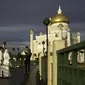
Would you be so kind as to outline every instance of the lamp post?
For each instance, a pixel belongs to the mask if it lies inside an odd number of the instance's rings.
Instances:
[[[47,73],[46,82],[48,81],[48,26],[50,22],[50,20],[46,17],[43,21],[43,23],[46,27],[46,40],[47,44],[46,42],[47,46],[46,45],[47,49],[47,53],[46,51],[47,61],[47,70],[46,75]]]
[[[44,53],[44,47],[45,41],[42,41],[43,47],[43,55]]]
[[[46,17],[43,21],[43,23],[46,27],[46,36],[47,48],[47,57],[48,55],[48,26],[50,22],[49,18]]]

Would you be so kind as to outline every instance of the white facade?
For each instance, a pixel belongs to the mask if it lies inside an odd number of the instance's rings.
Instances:
[[[59,5],[59,7],[57,17],[53,18],[54,19],[50,18],[50,19],[52,23],[51,22],[48,26],[48,41],[49,41],[51,45],[51,49],[50,49],[52,53],[53,51],[53,41],[56,40],[65,40],[66,41],[65,45],[66,47],[71,45],[73,41],[74,42],[76,40],[77,40],[76,43],[80,41],[80,35],[78,32],[76,39],[72,38],[71,33],[69,26],[69,23],[67,19],[63,14],[62,16],[62,11],[60,7]],[[33,54],[32,59],[33,61],[34,59],[39,57],[39,54],[43,54],[43,46],[42,41],[44,41],[45,42],[44,47],[45,48],[44,52],[46,52],[46,34],[38,35],[40,36],[35,36],[35,40],[33,40],[33,34],[34,36],[33,32],[31,33],[30,34],[30,48]]]

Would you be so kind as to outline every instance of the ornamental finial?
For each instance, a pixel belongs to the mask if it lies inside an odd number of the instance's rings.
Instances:
[[[59,4],[58,14],[61,14],[62,13],[61,6]]]

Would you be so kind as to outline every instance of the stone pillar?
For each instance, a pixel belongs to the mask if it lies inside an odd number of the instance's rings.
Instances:
[[[39,70],[40,80],[42,80],[42,70],[43,72],[42,67],[42,57],[43,57],[42,53],[40,53],[39,60]]]
[[[56,55],[57,50],[64,48],[65,48],[65,40],[55,40],[53,43],[53,85],[58,85],[57,82],[58,82],[57,79],[57,68],[58,70],[57,63],[57,53]]]
[[[46,85],[52,85],[52,67],[53,69],[52,64],[52,57],[54,57],[50,54],[52,53],[51,50],[51,43],[49,43],[48,48],[48,73],[47,71],[48,75],[48,79],[47,77],[48,81],[47,82],[48,84]]]

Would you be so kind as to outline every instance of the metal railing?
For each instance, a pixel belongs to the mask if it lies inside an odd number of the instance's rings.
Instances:
[[[57,52],[57,85],[85,85],[85,41],[83,41],[81,42],[76,44],[60,50],[58,51]],[[84,62],[78,62],[78,58],[77,60],[79,54],[77,54],[81,52],[81,50],[83,50],[82,54],[84,54],[83,57],[84,61],[83,59]],[[69,56],[70,53],[72,55]],[[81,57],[80,55],[79,57]],[[70,60],[69,58],[70,57]]]

